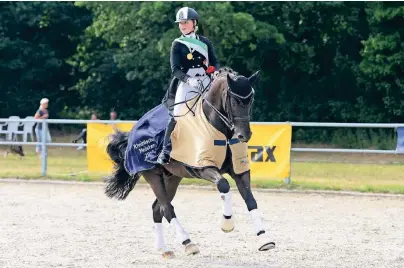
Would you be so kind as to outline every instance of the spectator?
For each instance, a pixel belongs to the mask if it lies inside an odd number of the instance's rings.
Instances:
[[[111,111],[110,114],[110,120],[120,120],[118,119],[117,118],[117,112],[115,111]]]
[[[117,112],[115,111],[111,111],[110,114],[110,120],[113,121],[119,120],[117,117]],[[112,124],[113,129],[116,130],[117,130],[117,128],[116,124]]]
[[[49,100],[46,98],[42,98],[40,102],[40,104],[39,108],[35,114],[34,117],[36,119],[48,119],[49,117],[48,106]],[[38,142],[42,142],[42,137],[43,123],[37,123],[35,129],[36,137]],[[51,140],[49,129],[48,128],[46,135],[46,142],[50,142]],[[36,152],[39,157],[40,157],[41,149],[41,145],[37,145],[36,148]]]
[[[84,144],[86,144],[87,143],[86,128],[84,128],[76,139],[71,142],[76,143],[80,140],[81,138]],[[97,116],[94,112],[91,116],[91,120],[98,120]],[[80,146],[76,149],[79,150],[83,150],[84,148],[84,146]]]

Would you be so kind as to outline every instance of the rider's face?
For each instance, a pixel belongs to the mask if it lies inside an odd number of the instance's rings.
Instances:
[[[188,34],[193,31],[193,21],[191,20],[186,20],[188,21],[183,21],[179,22],[179,28],[182,34],[186,35],[187,34]]]

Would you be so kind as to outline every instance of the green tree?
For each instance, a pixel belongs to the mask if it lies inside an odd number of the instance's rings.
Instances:
[[[363,43],[364,47],[361,54],[363,58],[360,67],[365,75],[362,81],[368,92],[377,92],[370,101],[372,101],[374,109],[378,109],[383,121],[393,121],[402,122],[404,119],[404,69],[403,65],[404,61],[404,5],[400,2],[373,2],[367,4],[367,16],[371,29],[371,33],[368,39]]]
[[[107,3],[80,2],[76,4],[90,9],[94,16],[93,24],[86,30],[86,40],[75,57],[75,63],[86,75],[76,87],[87,100],[91,103],[99,102],[100,97],[109,100],[98,104],[99,108],[107,109],[112,106],[125,107],[123,112],[127,117],[138,118],[160,102],[171,78],[169,55],[172,41],[179,36],[179,31],[174,21],[176,10],[188,3],[165,2],[135,2]],[[249,14],[235,11],[230,3],[196,3],[191,4],[197,9],[201,16],[200,27],[200,33],[209,37],[214,45],[222,65],[227,65],[242,73],[249,75],[260,66],[256,63],[259,57],[255,50],[258,45],[270,42],[283,42],[282,35],[278,33],[274,27],[262,22],[258,22]],[[91,47],[91,44],[103,44],[103,47]],[[116,81],[112,83],[111,76],[116,73]],[[111,72],[112,66],[117,73]],[[127,81],[119,80],[125,77]]]
[[[285,41],[281,46],[265,46],[258,49],[263,51],[261,55],[262,63],[261,69],[265,70],[265,86],[271,93],[271,99],[266,103],[267,110],[260,114],[259,120],[282,121],[288,120],[299,121],[359,121],[357,116],[359,108],[357,98],[361,93],[361,89],[357,87],[358,65],[360,61],[360,55],[361,41],[367,39],[368,29],[364,8],[366,3],[361,2],[351,3],[341,2],[233,2],[237,10],[243,10],[253,15],[256,19],[275,26],[284,37]]]
[[[86,10],[75,7],[72,3],[44,2],[2,2],[0,6],[0,72],[2,76],[0,83],[0,117],[6,117],[12,115],[18,115],[23,117],[33,114],[38,107],[41,97],[47,97],[51,100],[50,105],[52,117],[57,117],[62,109],[67,106],[74,105],[79,95],[74,91],[68,91],[69,87],[75,84],[76,80],[70,65],[64,60],[75,52],[78,41],[78,37],[91,20],[91,14]]]

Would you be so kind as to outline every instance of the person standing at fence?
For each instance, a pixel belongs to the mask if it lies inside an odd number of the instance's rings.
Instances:
[[[39,108],[35,114],[34,117],[36,119],[48,119],[49,117],[48,106],[49,100],[46,98],[42,98],[44,99],[41,99]],[[38,122],[35,127],[35,131],[37,142],[42,142],[43,123]],[[46,142],[50,142],[51,140],[49,129],[47,129],[46,138]],[[36,148],[36,152],[39,157],[40,157],[41,149],[41,145],[37,145]]]
[[[73,143],[77,143],[81,138],[83,142],[85,145],[87,142],[87,130],[85,127],[81,132],[77,138],[72,141]],[[96,113],[93,113],[91,116],[91,120],[98,120]],[[84,148],[84,146],[80,146],[76,149],[79,150],[83,150]]]
[[[110,120],[112,121],[119,120],[118,117],[117,112],[115,111],[111,111],[110,114]]]
[[[117,112],[113,110],[113,111],[110,112],[110,119],[108,120],[112,121],[116,121],[120,120],[118,118]],[[111,126],[116,130],[117,128],[116,124],[114,122]]]

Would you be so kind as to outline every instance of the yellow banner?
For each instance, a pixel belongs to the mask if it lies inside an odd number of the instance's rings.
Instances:
[[[263,125],[257,124],[251,124],[252,137],[248,143],[249,151],[249,157],[251,169],[251,177],[257,178],[285,179],[290,177],[290,160],[291,142],[292,128],[290,124]]]
[[[292,129],[290,124],[265,125],[255,124],[251,124],[251,128],[253,135],[249,143],[249,158],[251,166],[251,174],[253,178],[260,178],[283,179],[290,177],[290,163],[291,135]],[[110,125],[97,123],[89,123],[87,126],[87,148],[88,170],[91,172],[111,172],[113,166],[106,152],[106,147],[109,141],[108,136],[114,132],[113,128],[114,126],[123,131],[129,132],[132,128],[134,124],[124,123],[119,123],[114,125]]]
[[[113,169],[113,164],[106,152],[106,148],[109,141],[109,135],[113,134],[115,127],[122,131],[129,132],[133,128],[134,124],[130,123],[104,124],[100,123],[87,123],[87,152],[88,172],[111,172]]]

